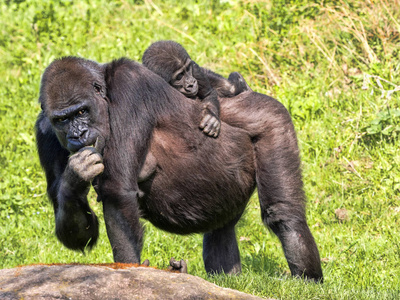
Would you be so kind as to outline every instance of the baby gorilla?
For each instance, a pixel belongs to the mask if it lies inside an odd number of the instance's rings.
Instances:
[[[230,74],[228,80],[221,76],[209,70],[199,67],[190,57],[185,49],[179,44],[173,41],[159,41],[152,44],[144,53],[142,59],[143,64],[149,69],[160,76],[176,89],[187,97],[194,99],[199,99],[203,104],[200,126],[204,133],[213,137],[218,137],[220,130],[219,106],[218,96],[225,97],[232,97],[244,91],[249,89],[242,76],[236,72]]]

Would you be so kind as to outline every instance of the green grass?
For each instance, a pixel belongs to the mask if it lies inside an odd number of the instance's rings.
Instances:
[[[233,71],[240,71],[254,90],[276,97],[287,107],[293,118],[297,130],[303,163],[305,189],[308,199],[307,218],[320,250],[325,278],[323,285],[310,284],[291,278],[278,239],[262,225],[257,197],[253,197],[237,230],[243,265],[243,275],[207,277],[201,258],[201,235],[175,236],[158,230],[146,222],[146,236],[142,257],[149,259],[152,265],[164,268],[171,256],[188,260],[190,274],[203,277],[217,284],[262,296],[283,299],[400,299],[400,157],[399,144],[400,122],[399,92],[387,93],[399,86],[400,64],[400,19],[399,0],[381,1],[281,1],[235,0],[194,2],[170,0],[122,1],[89,0],[85,1],[2,1],[0,5],[0,268],[8,268],[23,264],[80,262],[85,263],[112,262],[112,255],[102,220],[101,205],[91,191],[91,203],[101,220],[101,237],[97,247],[85,254],[69,251],[55,239],[52,208],[45,194],[46,182],[36,154],[33,125],[40,108],[37,102],[40,76],[46,66],[55,58],[68,55],[76,55],[102,62],[125,56],[138,60],[151,42],[161,39],[173,39],[183,44],[195,61],[226,76]],[[345,209],[349,216],[340,222],[335,214],[335,209]]]

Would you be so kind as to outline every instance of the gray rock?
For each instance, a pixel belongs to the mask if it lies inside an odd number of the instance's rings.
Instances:
[[[0,270],[0,299],[106,299],[180,299],[262,299],[257,297],[230,289],[219,287],[203,279],[191,275],[171,272],[142,267],[131,267],[115,269],[105,265],[36,265]]]

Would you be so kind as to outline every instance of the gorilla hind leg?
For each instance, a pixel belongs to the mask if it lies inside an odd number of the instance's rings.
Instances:
[[[305,277],[310,280],[319,281],[323,280],[320,258],[317,246],[307,224],[305,214],[305,198],[301,176],[300,161],[296,139],[291,122],[276,127],[265,136],[260,138],[255,144],[256,160],[256,178],[262,217],[265,224],[270,227],[280,240],[290,269],[293,276]]]
[[[206,272],[217,274],[223,272],[227,274],[237,274],[241,273],[241,266],[240,255],[236,238],[235,229],[235,225],[237,222],[238,219],[222,228],[204,234],[203,241],[203,256]]]
[[[240,97],[225,99],[221,99],[221,120],[232,126],[236,126],[248,131],[252,139],[254,149],[257,187],[263,222],[272,229],[281,241],[288,264],[293,276],[304,276],[311,280],[322,281],[323,278],[318,250],[314,239],[306,222],[305,211],[305,197],[303,189],[299,152],[295,130],[290,115],[284,106],[273,98],[257,93],[247,93]]]

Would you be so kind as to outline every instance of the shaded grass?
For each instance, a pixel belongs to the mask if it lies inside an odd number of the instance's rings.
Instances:
[[[0,2],[0,158],[0,267],[5,268],[34,263],[101,263],[112,262],[112,255],[102,220],[101,203],[95,202],[95,194],[91,191],[91,205],[101,219],[100,238],[97,246],[89,253],[76,253],[68,250],[55,239],[52,208],[45,195],[46,183],[36,155],[33,127],[39,108],[37,99],[41,72],[52,60],[60,56],[77,55],[103,62],[123,56],[138,60],[148,45],[157,39],[173,39],[183,44],[195,61],[226,76],[232,71],[240,71],[254,90],[276,97],[285,105],[292,115],[298,135],[302,158],[305,189],[308,199],[307,218],[320,250],[325,278],[324,285],[308,284],[290,277],[279,241],[261,222],[257,196],[253,196],[246,213],[237,230],[244,274],[236,277],[223,276],[209,277],[205,274],[201,256],[202,236],[176,236],[158,230],[145,222],[146,236],[142,257],[150,259],[152,265],[165,268],[171,256],[187,259],[189,272],[221,285],[267,297],[285,299],[399,299],[400,273],[400,239],[399,231],[400,209],[400,159],[398,133],[398,117],[391,115],[385,121],[379,113],[399,109],[399,92],[387,93],[399,85],[399,1],[277,1],[205,1],[200,3],[168,1],[6,1]],[[338,208],[347,210],[348,218],[340,222],[335,213]],[[393,84],[371,77],[366,85],[365,74],[385,79]]]

